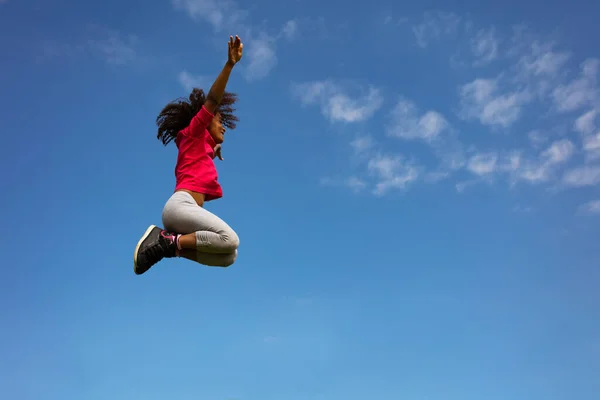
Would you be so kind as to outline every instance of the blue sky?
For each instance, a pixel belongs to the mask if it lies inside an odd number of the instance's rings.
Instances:
[[[432,1],[407,4],[384,1],[362,3],[298,1],[280,3],[195,0],[77,2],[73,1],[3,0],[0,5],[1,173],[3,183],[0,300],[0,392],[3,398],[28,400],[103,399],[317,400],[392,399],[423,400],[592,400],[600,391],[600,246],[600,53],[596,43],[599,6],[587,1],[553,2]],[[141,277],[133,275],[132,256],[136,242],[149,223],[160,224],[161,209],[174,187],[175,146],[164,148],[156,138],[155,117],[163,105],[197,85],[208,88],[226,59],[226,39],[237,32],[245,42],[245,53],[228,86],[240,95],[238,130],[227,133],[223,162],[217,162],[225,198],[206,205],[236,228],[242,241],[237,263],[226,270],[203,267],[184,260],[166,260]]]

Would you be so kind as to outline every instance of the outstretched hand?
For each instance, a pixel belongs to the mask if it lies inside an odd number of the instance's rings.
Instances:
[[[237,34],[234,39],[231,35],[228,44],[228,63],[234,65],[239,62],[242,57],[243,47],[243,43],[241,43],[241,40]]]
[[[214,153],[216,157],[218,157],[221,161],[223,160],[222,153],[222,149],[221,144],[217,144],[214,148]]]

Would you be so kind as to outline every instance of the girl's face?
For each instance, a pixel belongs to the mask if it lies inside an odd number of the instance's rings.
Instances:
[[[224,134],[226,130],[221,123],[221,118],[219,113],[216,113],[209,126],[208,129],[209,132],[215,142],[215,143],[219,144],[223,143],[224,139]]]

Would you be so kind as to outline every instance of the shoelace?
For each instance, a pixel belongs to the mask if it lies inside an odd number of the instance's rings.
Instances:
[[[146,252],[149,256],[149,264],[150,266],[155,264],[166,252],[166,247],[162,241],[160,241],[153,246],[147,249]]]

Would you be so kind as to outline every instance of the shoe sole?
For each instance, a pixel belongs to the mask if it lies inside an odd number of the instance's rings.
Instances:
[[[145,232],[141,238],[138,242],[134,253],[134,271],[137,275],[138,274],[137,267],[137,257],[139,249],[142,243],[156,226],[154,225],[150,225]]]

